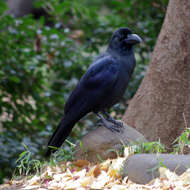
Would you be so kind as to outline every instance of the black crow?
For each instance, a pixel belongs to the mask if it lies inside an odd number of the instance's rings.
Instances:
[[[49,141],[48,146],[58,147],[60,147],[70,133],[76,122],[77,122],[85,115],[90,112],[94,112],[100,119],[103,122],[104,126],[113,131],[118,131],[122,124],[114,119],[108,115],[106,111],[120,100],[122,96],[123,96],[135,67],[136,63],[134,54],[133,45],[142,42],[141,38],[137,35],[132,33],[130,29],[126,28],[121,28],[116,30],[112,36],[107,49],[103,54],[96,58],[96,59],[90,66],[80,80],[68,99],[64,108],[64,115],[57,128]],[[46,157],[50,155],[52,150],[51,147],[49,147],[46,153]],[[98,112],[102,112],[105,116],[105,119],[104,117]],[[109,125],[109,122],[113,123],[115,125]]]

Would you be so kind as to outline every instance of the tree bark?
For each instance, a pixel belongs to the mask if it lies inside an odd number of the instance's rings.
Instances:
[[[181,133],[186,127],[190,126],[190,0],[170,0],[169,3],[165,19],[159,36],[146,74],[135,96],[131,101],[123,119],[128,124],[136,128],[140,132],[149,140],[158,140],[160,137],[161,142],[169,146]]]

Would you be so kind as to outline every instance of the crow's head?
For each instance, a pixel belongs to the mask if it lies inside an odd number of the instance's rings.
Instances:
[[[131,49],[133,46],[134,45],[142,42],[142,39],[136,34],[132,34],[131,30],[127,28],[121,28],[117,30],[116,30],[112,36],[112,37],[109,44],[109,49],[118,51],[123,52],[126,50],[126,51]]]

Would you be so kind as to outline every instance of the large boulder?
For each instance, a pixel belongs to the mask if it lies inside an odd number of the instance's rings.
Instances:
[[[186,171],[186,170],[190,165],[190,155],[181,155],[161,154],[137,154],[128,158],[124,164],[123,175],[123,177],[128,176],[130,180],[136,183],[143,184],[145,184],[149,182],[153,179],[157,177],[159,177],[159,173],[158,169],[161,167],[165,167],[169,169],[171,171],[175,171],[176,174],[180,175]]]
[[[75,155],[76,159],[87,159],[92,162],[96,162],[101,160],[100,159],[104,160],[108,158],[115,158],[117,155],[117,151],[118,153],[121,149],[121,145],[123,144],[127,145],[131,143],[132,142],[137,142],[137,141],[141,142],[145,142],[147,141],[142,134],[137,131],[133,128],[129,126],[125,123],[124,125],[120,132],[112,132],[106,128],[102,126],[98,127],[91,131],[85,136],[82,138],[81,143],[77,145]]]

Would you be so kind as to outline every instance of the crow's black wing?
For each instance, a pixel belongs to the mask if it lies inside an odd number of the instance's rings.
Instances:
[[[115,59],[109,56],[97,60],[89,67],[87,71],[83,76],[74,90],[68,100],[65,106],[65,113],[68,113],[71,108],[78,102],[87,102],[87,105],[90,107],[100,101],[102,97],[106,95],[107,92],[111,90],[114,86],[115,82],[117,81],[119,70],[119,65]]]

